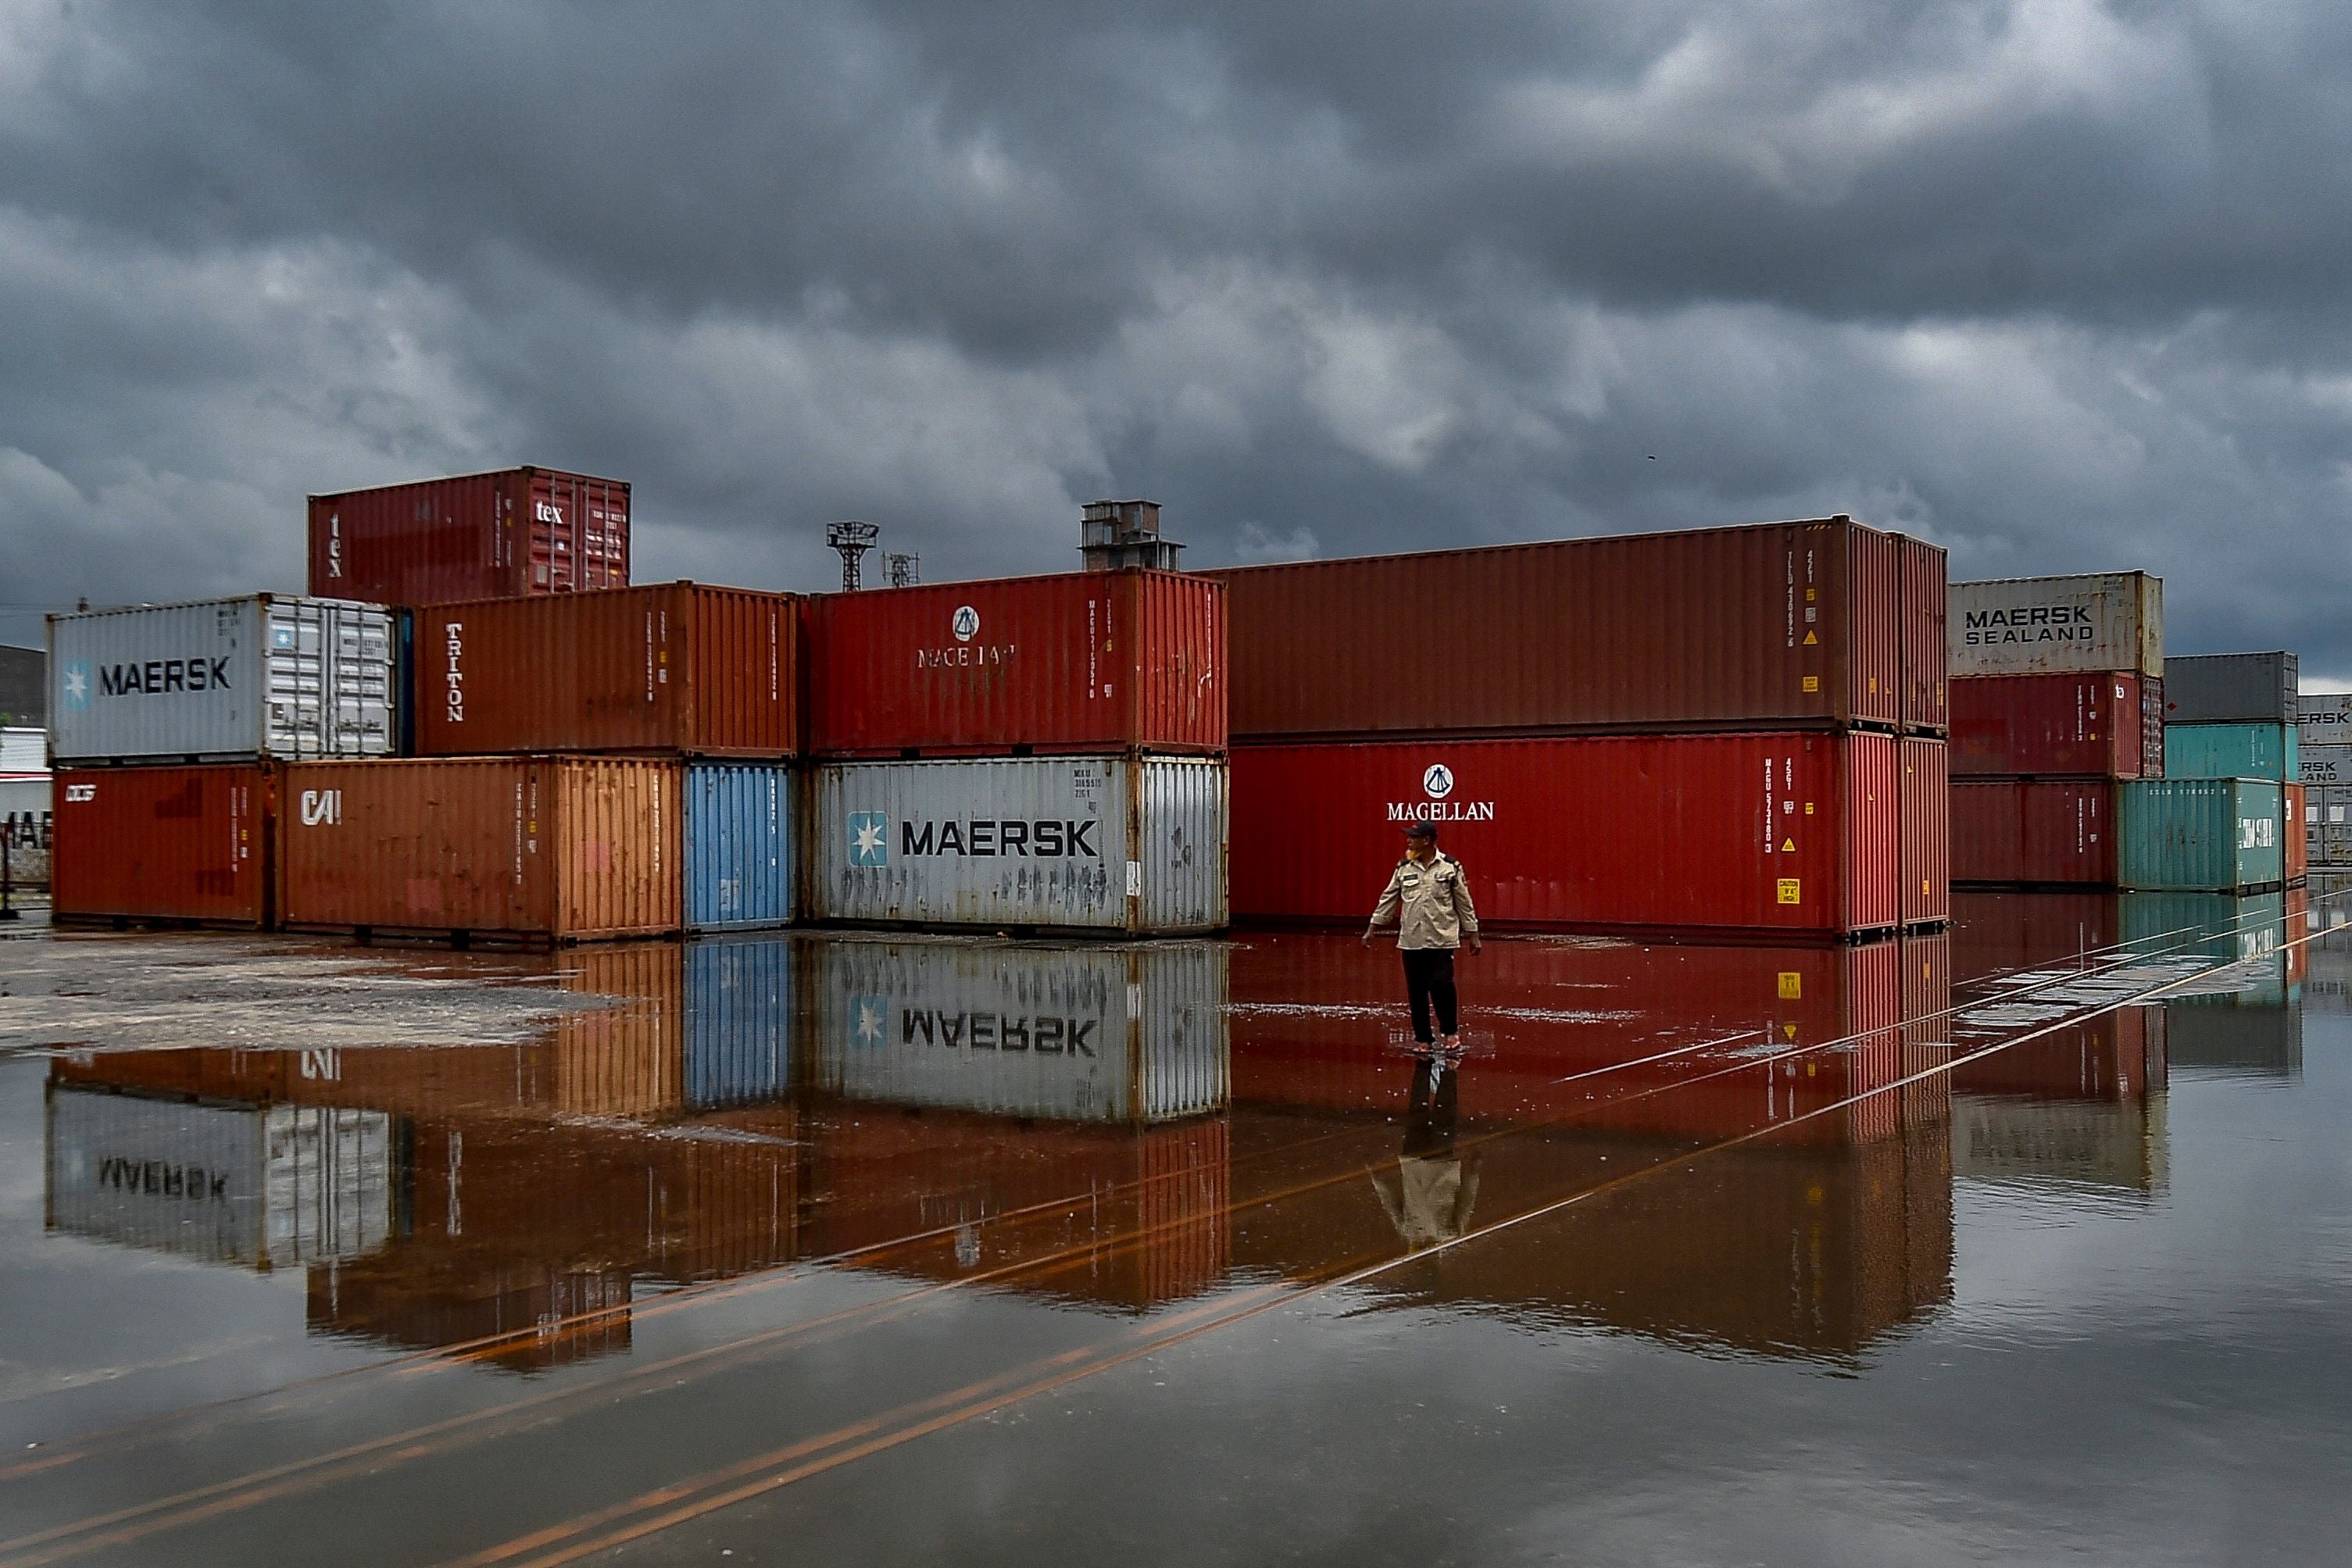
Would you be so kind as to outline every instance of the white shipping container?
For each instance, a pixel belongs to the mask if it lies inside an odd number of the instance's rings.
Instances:
[[[0,779],[15,777],[38,775],[45,778],[48,770],[47,757],[47,732],[43,728],[26,727],[0,727]]]
[[[266,1269],[356,1258],[381,1247],[390,1235],[393,1205],[392,1122],[385,1113],[316,1107],[201,1104],[57,1083],[47,1097],[47,1224],[53,1230],[209,1261]]]
[[[1190,942],[1055,947],[936,937],[885,940],[828,937],[810,940],[808,969],[815,982],[814,1075],[818,1088],[855,1100],[1066,1121],[1152,1123],[1217,1111],[1228,1098],[1227,952],[1220,944]]]
[[[1203,933],[1227,925],[1227,773],[1223,759],[1127,756],[855,762],[819,765],[810,774],[809,883],[803,907],[817,921],[927,926],[1024,927],[1146,936]]]
[[[2298,747],[2300,781],[2314,787],[2342,785],[2352,786],[2352,744],[2314,745],[2305,742]]]
[[[49,617],[50,753],[58,764],[148,759],[183,761],[344,758],[391,754],[395,745],[396,659],[391,611],[344,601],[260,595],[237,599],[95,612]]]
[[[2301,693],[2296,706],[2300,745],[2306,758],[2314,747],[2327,747],[2352,749],[2352,693]]]
[[[2160,677],[2164,672],[2162,580],[2141,571],[1950,583],[1948,590],[1948,673],[1950,676],[2123,671]]]

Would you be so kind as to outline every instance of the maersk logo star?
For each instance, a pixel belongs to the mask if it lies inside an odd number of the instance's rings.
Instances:
[[[856,867],[880,867],[888,864],[888,825],[887,814],[877,812],[855,812],[849,814],[847,821],[851,864]]]
[[[853,1043],[860,1047],[877,1047],[886,1043],[887,1006],[882,997],[862,996],[853,998]]]
[[[75,709],[87,708],[89,700],[90,667],[87,660],[72,660],[64,664],[61,676],[61,698],[63,706]]]

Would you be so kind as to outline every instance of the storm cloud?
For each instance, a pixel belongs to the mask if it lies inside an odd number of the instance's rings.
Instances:
[[[1956,577],[2145,566],[2167,577],[2174,650],[2298,646],[2311,673],[2352,675],[2352,9],[2326,0],[1568,5],[950,5],[851,0],[768,5],[147,5],[0,0],[0,640],[36,641],[43,608],[299,585],[304,494],[524,461],[614,474],[635,482],[639,574],[818,589],[835,576],[822,523],[866,517],[934,579],[1073,566],[1078,505],[1099,495],[1153,495],[1194,565],[1850,512],[1948,546]]]

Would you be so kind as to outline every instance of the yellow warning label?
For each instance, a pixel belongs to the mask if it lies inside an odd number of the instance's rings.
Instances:
[[[1801,972],[1779,972],[1778,977],[1778,995],[1780,999],[1789,1000],[1802,999]]]
[[[1870,678],[1869,686],[1870,692],[1874,695],[1878,689],[1878,685],[1874,676]]]
[[[1794,852],[1793,839],[1784,839],[1783,842],[1780,847],[1781,852],[1788,853]]]
[[[1809,816],[1814,814],[1814,804],[1810,801],[1804,803],[1804,813]]]
[[[1813,602],[1817,596],[1817,590],[1811,588],[1807,588],[1805,594],[1806,602]]]
[[[1818,675],[1809,675],[1802,677],[1801,689],[1807,693],[1814,693],[1819,691],[1820,682]]]
[[[1792,1040],[1797,1037],[1797,1026],[1793,1023],[1785,1023],[1783,1027],[1784,1038]]]
[[[1925,896],[1929,894],[1929,879],[1923,878],[1921,885],[1922,895]]]
[[[1778,879],[1778,902],[1783,904],[1795,904],[1801,903],[1801,879],[1793,878]]]
[[[1806,645],[1818,644],[1818,637],[1816,632],[1809,630],[1803,641]]]
[[[1819,1063],[1811,1062],[1807,1062],[1806,1074],[1809,1079],[1816,1076]]]

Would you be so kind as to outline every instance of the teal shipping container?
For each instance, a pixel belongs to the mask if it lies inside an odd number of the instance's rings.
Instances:
[[[691,1109],[705,1110],[772,1103],[790,1093],[793,1032],[793,950],[791,937],[716,938],[690,943],[686,955],[687,1000],[686,1100]]]
[[[2298,730],[2294,724],[2260,723],[2168,724],[2165,728],[2165,769],[2167,778],[2200,779],[2241,778],[2294,783],[2300,779]]]
[[[2276,781],[2245,779],[2214,779],[2119,780],[2118,807],[2120,886],[2129,890],[2252,892],[2280,886],[2284,881],[2284,789]]]
[[[685,815],[685,925],[689,931],[705,932],[782,926],[794,919],[796,882],[793,849],[796,812],[792,769],[786,764],[706,762],[688,768]]]

